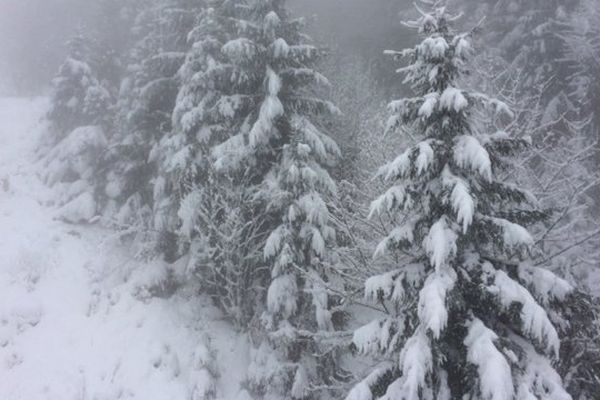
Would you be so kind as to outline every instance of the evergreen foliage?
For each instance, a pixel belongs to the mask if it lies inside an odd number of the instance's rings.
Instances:
[[[174,0],[164,1],[156,0],[141,9],[132,32],[137,40],[131,52],[127,76],[122,83],[118,104],[119,113],[117,127],[111,140],[111,146],[106,156],[106,185],[103,191],[109,202],[104,214],[119,226],[141,225],[142,228],[156,233],[161,252],[173,252],[172,235],[166,228],[168,221],[154,218],[154,202],[155,180],[158,176],[158,146],[163,137],[171,133],[171,117],[175,104],[178,88],[177,73],[184,60],[187,47],[187,33],[191,27],[198,1]]]
[[[471,54],[470,33],[458,34],[451,29],[454,18],[437,1],[429,14],[420,10],[421,18],[406,25],[419,31],[425,38],[415,48],[389,54],[410,59],[410,65],[401,69],[417,96],[392,102],[389,131],[400,127],[418,142],[378,171],[379,175],[393,186],[372,204],[372,215],[396,214],[401,222],[381,243],[374,255],[400,250],[407,254],[404,262],[384,274],[372,277],[365,284],[366,298],[385,305],[391,314],[356,331],[353,342],[360,352],[383,356],[387,359],[349,393],[348,399],[442,399],[459,398],[486,399],[543,398],[570,399],[552,365],[560,350],[558,333],[550,317],[549,299],[560,301],[573,289],[549,271],[533,266],[529,260],[535,249],[534,240],[524,226],[543,221],[544,215],[530,194],[516,186],[499,180],[498,173],[512,167],[510,157],[522,149],[526,142],[503,133],[481,131],[482,121],[488,118],[504,119],[513,116],[505,104],[480,93],[459,89],[460,79],[468,73]]]
[[[415,96],[391,102],[389,123],[383,124],[379,104],[384,92],[371,70],[354,59],[335,60],[334,68],[323,63],[325,53],[304,34],[304,20],[291,18],[285,0],[101,0],[98,37],[92,42],[79,33],[70,43],[70,53],[54,82],[48,119],[51,127],[42,159],[45,181],[54,188],[60,217],[73,224],[100,220],[143,247],[138,255],[166,260],[160,279],[141,292],[148,296],[171,296],[189,277],[251,341],[250,365],[241,398],[317,400],[339,398],[349,391],[348,400],[486,399],[593,399],[599,387],[597,320],[598,303],[569,284],[580,281],[575,266],[597,264],[600,229],[591,214],[598,203],[596,99],[593,90],[597,70],[596,8],[591,0],[476,2],[492,20],[485,57],[499,61],[482,90],[472,71],[490,59],[475,57],[472,46],[473,32],[457,33],[452,26],[460,17],[449,14],[442,0],[422,0],[432,10],[405,24],[424,38],[416,47],[387,55],[411,60],[399,70],[406,78],[387,87],[411,89]],[[219,398],[217,356],[207,335],[192,354],[190,398],[204,400]],[[350,352],[376,360],[375,366],[353,389],[345,358]],[[407,148],[377,172],[380,182],[370,179],[371,170],[400,148]],[[380,316],[352,333],[344,330],[348,322],[363,324],[376,310]],[[386,191],[367,208],[365,199],[383,186]],[[322,68],[337,76],[332,84],[318,70]],[[355,298],[364,289],[368,305]],[[550,271],[564,272],[568,283]],[[342,105],[343,115],[327,97]],[[562,54],[557,64],[549,55]],[[374,136],[385,127],[386,137]]]
[[[47,117],[51,125],[52,135],[50,146],[56,144],[76,127],[87,125],[101,125],[108,114],[108,108],[111,100],[108,92],[100,83],[96,77],[93,67],[90,63],[91,42],[80,30],[67,44],[69,52],[68,56],[59,69],[57,76],[53,79],[50,100],[51,107],[48,112]]]
[[[97,207],[93,189],[97,183],[98,159],[107,144],[105,132],[110,125],[110,114],[111,96],[107,89],[98,81],[93,60],[93,46],[91,40],[86,37],[81,30],[68,42],[69,53],[52,83],[52,91],[50,97],[50,108],[47,115],[49,123],[49,133],[39,150],[43,167],[43,179],[56,193],[55,204],[60,207],[59,216],[69,222],[88,222],[96,215]]]
[[[247,188],[253,192],[253,209],[266,211],[258,236],[269,272],[258,278],[267,284],[266,308],[261,321],[268,335],[256,351],[248,383],[251,392],[259,398],[290,398],[306,399],[319,398],[338,380],[335,350],[320,341],[320,337],[333,335],[335,329],[332,308],[338,300],[329,288],[338,286],[334,272],[335,259],[329,249],[335,238],[325,197],[335,192],[335,184],[326,170],[339,155],[338,146],[319,129],[323,117],[339,112],[332,104],[318,97],[315,91],[317,87],[328,86],[328,81],[313,68],[322,52],[309,43],[300,30],[302,21],[290,19],[283,0],[255,0],[247,3],[241,10],[234,23],[238,35],[223,45],[222,52],[231,68],[232,89],[219,105],[232,117],[230,128],[236,134],[213,149],[217,170],[228,172],[248,183]]]

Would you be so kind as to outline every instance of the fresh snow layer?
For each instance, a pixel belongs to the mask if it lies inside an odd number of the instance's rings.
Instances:
[[[236,399],[248,364],[246,340],[229,326],[217,311],[191,287],[180,288],[175,294],[151,297],[148,289],[167,276],[166,266],[159,262],[143,263],[132,258],[125,246],[119,245],[112,232],[93,226],[69,225],[60,219],[59,210],[47,207],[52,194],[39,180],[35,172],[33,152],[43,126],[39,122],[46,108],[46,100],[0,99],[0,255],[0,400],[108,400],[125,399],[158,400],[187,399],[204,390],[198,385],[212,385],[198,366],[195,354],[209,343],[215,354],[216,367],[222,378],[216,382],[217,399]]]

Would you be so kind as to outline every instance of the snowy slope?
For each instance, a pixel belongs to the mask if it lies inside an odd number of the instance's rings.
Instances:
[[[113,237],[112,233],[95,226],[68,225],[55,219],[57,211],[45,205],[51,194],[39,181],[32,160],[36,139],[44,127],[39,122],[46,106],[45,99],[0,99],[0,400],[109,400],[124,399],[157,400],[190,399],[194,389],[206,384],[204,375],[198,372],[197,351],[210,341],[222,379],[217,382],[217,398],[227,400],[236,398],[247,363],[247,346],[243,337],[235,333],[215,309],[199,296],[193,286],[180,288],[173,296],[149,297],[147,288],[167,272],[161,263],[144,264],[134,259]]]

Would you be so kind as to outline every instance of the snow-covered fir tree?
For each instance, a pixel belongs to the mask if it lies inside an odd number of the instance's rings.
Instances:
[[[158,143],[172,130],[171,119],[179,86],[177,73],[184,60],[187,47],[187,36],[200,5],[198,0],[155,0],[142,7],[132,32],[138,39],[131,52],[128,74],[122,84],[118,105],[119,113],[116,130],[111,139],[111,147],[106,159],[106,185],[104,191],[109,200],[105,214],[119,226],[139,225],[145,229],[167,235],[159,238],[159,243],[167,244],[171,242],[164,228],[166,222],[153,219],[155,179],[158,175]]]
[[[111,97],[109,93],[96,77],[93,60],[93,47],[81,28],[68,44],[69,52],[54,81],[50,98],[50,108],[47,115],[49,130],[38,150],[43,167],[42,174],[45,183],[54,188],[55,196],[52,202],[59,207],[59,216],[70,222],[87,222],[96,215],[97,206],[94,194],[97,177],[99,156],[107,147],[106,132],[110,124],[110,113]]]
[[[388,191],[372,203],[372,214],[391,219],[392,229],[374,254],[379,258],[391,252],[400,252],[399,265],[391,263],[388,272],[369,278],[365,284],[366,297],[387,310],[387,315],[357,330],[352,341],[359,352],[383,358],[382,362],[351,390],[347,400],[384,399],[475,399],[498,400],[529,399],[570,399],[553,364],[559,355],[560,341],[553,320],[560,320],[551,305],[565,299],[572,291],[571,286],[544,268],[531,263],[531,256],[536,251],[534,239],[525,227],[545,219],[545,215],[529,192],[498,178],[500,172],[515,168],[510,158],[527,145],[527,140],[511,137],[504,132],[486,132],[486,119],[506,120],[512,116],[506,104],[480,93],[459,88],[461,78],[468,73],[471,54],[470,33],[458,34],[451,27],[457,17],[450,15],[441,1],[426,1],[432,11],[421,11],[419,19],[405,24],[424,35],[423,41],[412,49],[389,53],[397,57],[409,57],[410,65],[400,69],[417,96],[392,102],[389,107],[392,113],[388,126],[390,133],[400,130],[415,140],[414,145],[379,170],[379,174],[390,186]]]
[[[488,45],[484,58],[496,52],[501,55],[500,66],[485,78],[486,83],[492,83],[505,99],[518,112],[509,129],[516,136],[532,135],[534,145],[525,152],[521,168],[512,172],[533,191],[544,206],[555,210],[545,224],[532,232],[539,247],[544,250],[535,257],[535,262],[544,264],[554,270],[559,270],[573,283],[586,290],[590,266],[598,264],[600,229],[596,218],[589,218],[598,211],[600,176],[596,168],[599,151],[599,143],[595,109],[594,80],[590,78],[596,69],[594,58],[596,53],[593,19],[599,20],[595,2],[579,1],[518,1],[512,2],[488,2],[488,19],[493,26],[483,41]],[[571,322],[567,325],[560,325],[559,334],[563,342],[559,371],[565,379],[565,385],[574,398],[584,398],[597,392],[598,380],[594,379],[598,365],[588,361],[595,358],[599,347],[594,330],[584,328],[591,320],[581,316],[596,314],[597,305],[578,292],[569,298],[565,306],[566,318]]]
[[[223,70],[223,64],[219,61],[224,32],[218,14],[221,9],[217,8],[209,7],[201,11],[194,26],[188,35],[190,49],[178,73],[180,84],[172,116],[173,130],[163,137],[159,145],[161,174],[155,192],[155,201],[162,204],[157,211],[165,214],[157,218],[168,220],[172,223],[177,223],[176,215],[182,198],[190,191],[197,179],[206,180],[197,176],[206,170],[208,150],[216,138],[212,133],[217,127],[208,122],[208,115],[214,105],[212,98],[218,96],[218,92],[212,89],[223,77],[209,76],[215,67]],[[225,127],[219,126],[221,133]]]
[[[105,121],[110,103],[110,94],[100,83],[90,62],[92,56],[90,39],[84,35],[83,28],[79,28],[75,36],[67,43],[68,55],[52,82],[52,91],[50,97],[50,108],[47,115],[51,130],[50,135],[46,138],[50,146],[55,145],[74,129],[79,126],[101,124]]]
[[[335,316],[332,307],[339,301],[330,289],[340,286],[334,275],[334,258],[330,248],[335,238],[326,201],[327,196],[335,191],[335,184],[326,170],[339,155],[338,147],[319,127],[322,118],[338,111],[335,107],[315,94],[315,89],[329,84],[313,67],[323,52],[307,42],[301,31],[302,21],[290,18],[283,0],[251,0],[245,5],[236,19],[237,36],[223,45],[222,51],[231,68],[232,88],[220,104],[231,115],[233,136],[212,150],[218,171],[227,171],[246,183],[246,190],[253,194],[253,210],[266,210],[261,216],[259,239],[267,269],[257,267],[255,274],[268,288],[265,294],[266,309],[260,319],[267,336],[257,345],[249,371],[247,386],[254,397],[262,399],[308,399],[325,398],[339,377],[335,339]]]
[[[188,253],[188,270],[200,279],[204,289],[225,312],[238,324],[246,324],[252,317],[255,304],[252,281],[260,250],[254,238],[258,227],[253,223],[250,194],[245,188],[244,181],[236,174],[224,174],[216,171],[210,150],[228,139],[233,132],[238,114],[234,112],[237,99],[231,65],[222,51],[222,47],[237,34],[235,18],[242,8],[239,0],[216,0],[207,2],[205,8],[199,13],[194,27],[189,34],[190,49],[179,72],[180,87],[173,115],[173,129],[170,135],[164,137],[160,144],[160,175],[156,183],[155,197],[157,217],[173,224],[168,229],[179,232],[181,254]]]

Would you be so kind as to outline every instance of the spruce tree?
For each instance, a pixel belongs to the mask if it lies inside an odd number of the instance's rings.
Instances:
[[[47,118],[50,123],[51,135],[46,138],[50,146],[55,145],[77,127],[88,125],[99,125],[104,123],[110,103],[110,93],[101,85],[96,76],[94,66],[91,62],[92,56],[91,40],[86,37],[81,27],[74,37],[67,43],[68,55],[52,82],[52,91],[50,97],[50,108],[47,114]]]
[[[40,158],[43,165],[42,176],[46,184],[52,186],[55,194],[52,202],[60,207],[59,216],[70,222],[87,222],[96,215],[97,205],[94,196],[97,179],[98,159],[107,146],[106,133],[110,125],[110,117],[111,97],[108,91],[96,78],[96,65],[93,61],[94,57],[94,47],[91,40],[85,36],[81,28],[68,43],[69,53],[52,84],[52,92],[50,98],[50,108],[46,116],[49,123],[49,131],[43,138],[39,151]]]
[[[512,131],[517,135],[532,135],[534,144],[522,158],[527,160],[519,178],[535,191],[541,203],[555,211],[544,225],[534,231],[536,242],[545,252],[536,256],[536,261],[561,272],[573,283],[586,292],[590,265],[598,265],[599,256],[600,225],[595,217],[600,203],[599,175],[596,167],[599,157],[598,121],[594,104],[598,104],[593,77],[598,64],[593,59],[598,52],[594,20],[599,21],[596,3],[585,0],[563,1],[537,1],[495,2],[488,15],[488,19],[493,25],[484,40],[493,53],[497,49],[507,63],[492,80],[518,112],[512,124]],[[565,385],[574,398],[587,398],[596,392],[600,381],[591,377],[597,375],[598,364],[588,361],[595,358],[600,346],[593,326],[587,329],[591,319],[581,316],[597,314],[597,306],[585,293],[577,292],[566,301],[564,308],[570,324],[559,324],[558,333],[563,343],[558,370],[565,379]]]
[[[248,192],[243,189],[245,184],[234,176],[216,172],[210,150],[230,137],[238,115],[235,111],[239,96],[235,92],[237,88],[232,83],[232,67],[221,49],[237,32],[234,18],[241,9],[239,0],[216,0],[207,2],[205,8],[198,14],[195,25],[189,33],[190,49],[178,75],[181,83],[173,115],[173,129],[170,135],[164,137],[160,144],[160,175],[155,192],[158,217],[173,223],[168,229],[177,232],[180,238],[180,253],[189,252],[188,271],[198,277],[206,293],[238,324],[245,324],[252,317],[253,303],[252,269],[257,258],[257,249],[249,239],[254,233],[253,225],[248,223],[250,213]]]
[[[231,1],[213,1],[198,13],[195,23],[188,34],[189,50],[181,67],[178,72],[179,87],[172,115],[172,130],[162,138],[159,144],[160,175],[155,193],[155,202],[160,205],[156,212],[165,215],[156,217],[176,223],[169,229],[176,229],[177,221],[177,213],[181,202],[194,188],[206,186],[210,167],[209,152],[210,148],[228,137],[227,123],[228,117],[222,99],[229,84],[228,68],[223,62],[221,47],[227,40],[228,33],[225,28],[226,19],[233,6]],[[193,221],[184,221],[188,225]]]
[[[236,134],[213,149],[217,169],[245,182],[245,187],[253,196],[253,209],[267,211],[260,224],[261,231],[257,234],[267,268],[258,268],[255,272],[268,287],[264,299],[266,306],[260,320],[266,337],[257,345],[248,377],[248,388],[256,399],[313,399],[326,397],[329,390],[339,378],[335,345],[319,339],[335,337],[336,319],[332,307],[340,301],[330,288],[340,287],[335,277],[334,258],[330,249],[335,237],[326,202],[327,196],[335,191],[335,185],[326,168],[334,163],[339,154],[338,146],[320,129],[322,119],[338,111],[332,104],[318,97],[314,89],[328,85],[327,80],[313,68],[323,52],[307,42],[301,31],[302,21],[291,19],[282,0],[253,0],[248,2],[234,21],[238,36],[225,43],[222,50],[230,67],[233,85],[226,104],[232,117],[231,129]]]
[[[560,320],[552,305],[565,299],[572,290],[568,284],[547,270],[531,263],[531,256],[536,250],[534,240],[526,228],[546,218],[532,195],[515,185],[498,179],[499,174],[515,168],[510,158],[528,144],[526,140],[512,137],[504,132],[487,132],[483,129],[490,118],[500,122],[512,116],[504,103],[477,92],[460,88],[461,79],[468,73],[472,50],[469,33],[458,34],[451,28],[455,19],[438,0],[429,12],[420,11],[420,19],[405,23],[425,37],[414,49],[388,53],[397,57],[408,57],[411,63],[400,70],[417,96],[392,102],[389,107],[392,113],[388,126],[390,133],[400,129],[416,143],[377,173],[391,188],[371,204],[372,215],[391,218],[392,230],[378,247],[375,257],[399,251],[399,265],[390,262],[387,272],[369,278],[365,284],[366,297],[387,310],[387,315],[357,330],[352,341],[359,352],[383,357],[383,361],[349,392],[347,400],[384,399],[470,399],[507,400],[531,398],[570,399],[553,365],[560,351],[559,336],[552,320]]]
[[[179,86],[177,73],[184,60],[187,47],[187,36],[200,4],[198,0],[155,0],[142,7],[132,32],[138,40],[131,51],[128,75],[121,86],[118,108],[117,128],[111,139],[111,148],[106,157],[106,184],[104,192],[108,199],[108,205],[105,215],[120,227],[135,225],[159,235],[158,244],[165,244],[170,250],[172,241],[166,233],[166,221],[154,219],[154,201],[155,180],[158,176],[159,143],[172,129],[171,118]],[[160,248],[163,253],[168,248]]]

